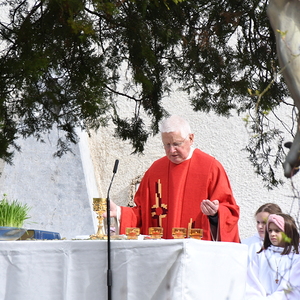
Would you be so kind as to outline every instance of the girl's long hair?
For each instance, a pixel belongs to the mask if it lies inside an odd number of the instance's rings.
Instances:
[[[283,252],[280,254],[285,255],[290,253],[295,250],[295,253],[299,254],[299,233],[296,224],[295,220],[289,215],[281,213],[277,213],[276,215],[282,216],[284,219],[284,232],[283,237],[284,243]],[[259,253],[271,246],[272,244],[269,238],[268,230],[266,225],[265,234],[265,236],[262,249],[257,253]]]
[[[275,214],[282,213],[282,211],[278,204],[272,203],[266,203],[264,204],[258,208],[256,212],[255,213],[255,217],[258,213],[262,212],[266,212],[270,214]]]

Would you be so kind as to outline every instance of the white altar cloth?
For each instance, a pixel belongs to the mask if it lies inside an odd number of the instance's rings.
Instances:
[[[111,241],[112,300],[244,300],[247,265],[247,246],[234,243],[214,242],[185,239],[183,240],[145,240],[139,241],[115,240]],[[107,300],[107,241],[91,240],[56,240],[54,241],[26,241],[0,242],[0,300]]]

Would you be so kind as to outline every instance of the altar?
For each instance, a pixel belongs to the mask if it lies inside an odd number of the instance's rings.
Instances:
[[[188,239],[178,240],[111,240],[112,300],[244,300],[247,265],[247,245],[223,242],[213,242]],[[0,300],[107,300],[107,241],[95,240],[50,240],[48,241],[24,241],[0,242]]]

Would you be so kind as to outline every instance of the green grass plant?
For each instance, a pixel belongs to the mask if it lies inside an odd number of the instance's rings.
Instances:
[[[11,227],[16,227],[20,228],[23,227],[24,221],[30,218],[31,217],[27,215],[30,209],[27,204],[23,204],[16,200],[10,201],[8,201],[6,196],[4,193],[4,197],[0,202],[0,226]]]

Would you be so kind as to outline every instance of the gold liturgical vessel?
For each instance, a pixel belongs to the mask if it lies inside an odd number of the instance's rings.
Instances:
[[[91,239],[105,239],[106,237],[104,224],[104,220],[103,213],[106,212],[107,203],[107,199],[105,198],[93,198],[93,212],[94,210],[97,214],[98,224],[98,229],[96,234],[90,236]]]

